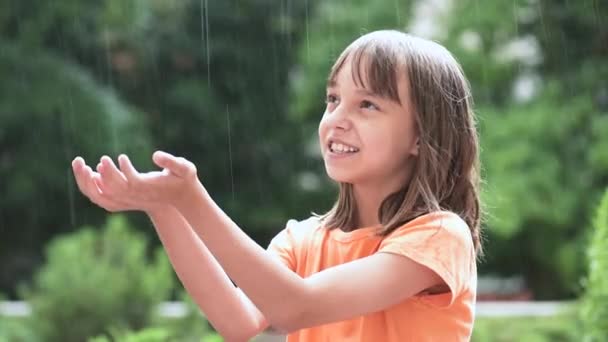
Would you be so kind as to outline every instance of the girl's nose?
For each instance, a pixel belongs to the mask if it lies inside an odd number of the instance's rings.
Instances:
[[[333,112],[329,114],[329,121],[331,127],[336,129],[347,130],[351,128],[352,124],[351,119],[348,114],[346,109],[342,105],[338,105]]]

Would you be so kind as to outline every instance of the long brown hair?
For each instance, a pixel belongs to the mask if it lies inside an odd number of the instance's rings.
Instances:
[[[337,59],[330,72],[327,82],[333,82],[345,62],[352,63],[353,80],[366,88],[400,103],[409,100],[413,108],[419,140],[419,148],[413,173],[408,183],[399,190],[385,198],[379,209],[378,215],[382,228],[379,234],[386,236],[400,226],[422,215],[436,211],[450,211],[460,216],[469,226],[476,251],[482,255],[480,226],[481,214],[479,195],[480,177],[479,146],[470,87],[459,64],[444,47],[434,42],[397,31],[376,31],[363,36],[351,43]],[[355,229],[356,205],[351,183],[340,183],[338,200],[330,211],[320,217],[328,229]],[[401,72],[409,82],[409,99],[400,99],[398,93],[398,81]]]

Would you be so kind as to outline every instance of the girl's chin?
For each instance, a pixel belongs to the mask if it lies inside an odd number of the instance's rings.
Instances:
[[[341,171],[328,169],[326,167],[326,171],[329,178],[338,183],[354,183],[355,179],[351,173],[345,170],[339,170]]]

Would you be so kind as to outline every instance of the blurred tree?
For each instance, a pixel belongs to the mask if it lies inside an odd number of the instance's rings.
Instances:
[[[76,228],[75,222],[99,222],[104,212],[93,208],[74,190],[68,168],[71,157],[81,153],[92,161],[104,153],[140,153],[135,165],[144,170],[149,168],[150,146],[186,156],[198,165],[202,181],[223,208],[262,245],[281,228],[288,217],[300,217],[329,208],[335,194],[333,186],[325,179],[316,141],[316,128],[323,109],[325,81],[333,60],[344,47],[361,33],[383,28],[409,29],[414,19],[414,1],[270,1],[211,1],[111,0],[100,2],[71,0],[44,3],[10,0],[0,3],[0,66],[2,73],[0,115],[0,173],[4,196],[0,212],[0,223],[13,245],[0,244],[0,259],[3,265],[0,288],[31,268],[32,262],[18,266],[23,255],[29,260],[41,250],[39,246],[58,230]],[[460,59],[472,84],[480,118],[486,185],[484,196],[491,215],[487,223],[488,257],[482,269],[506,274],[524,273],[539,296],[548,298],[574,293],[583,270],[582,236],[593,199],[608,181],[606,149],[608,99],[606,2],[596,1],[501,0],[490,2],[467,0],[454,2],[433,25],[444,28],[435,39],[440,40]],[[16,164],[14,156],[41,155]],[[26,128],[40,125],[35,137]],[[50,170],[41,176],[39,164]],[[123,132],[133,132],[125,142]],[[61,129],[60,139],[50,140]],[[145,144],[147,135],[154,144]]]
[[[602,189],[608,184],[608,90],[608,22],[608,3],[600,1],[550,1],[506,0],[482,2],[472,0],[455,2],[447,21],[447,32],[441,39],[460,60],[473,86],[482,137],[482,160],[486,183],[484,198],[489,214],[487,223],[488,257],[480,270],[505,274],[524,273],[537,298],[555,298],[577,294],[584,269],[584,242],[592,211]]]
[[[580,316],[583,324],[584,340],[592,342],[599,341],[604,341],[608,339],[608,226],[608,190],[606,190],[597,208],[593,223],[593,232],[587,255],[587,262],[589,274],[586,280],[585,294],[581,305]]]
[[[78,223],[97,223],[104,215],[104,210],[92,208],[73,186],[68,162],[79,153],[93,164],[102,154],[135,153],[135,164],[141,170],[150,169],[151,146],[188,157],[199,166],[201,179],[222,207],[263,245],[281,229],[289,216],[305,215],[311,208],[293,194],[299,187],[295,170],[302,162],[299,157],[300,143],[292,132],[298,125],[286,119],[287,79],[297,38],[312,5],[307,2],[277,1],[175,1],[112,0],[101,2],[67,0],[57,4],[10,0],[0,3],[0,34],[3,52],[0,56],[2,98],[9,99],[2,103],[0,138],[2,143],[0,172],[7,187],[0,211],[5,243],[0,246],[0,256],[3,266],[0,288],[5,288],[29,273],[40,255],[41,245],[58,231],[75,228]],[[124,104],[135,107],[140,115]]]
[[[106,224],[100,229],[93,230],[89,225],[75,232],[53,238],[46,248],[46,262],[35,275],[34,282],[20,291],[32,308],[31,326],[41,341],[84,341],[88,338],[115,329],[138,330],[148,326],[157,315],[156,310],[159,304],[167,299],[173,286],[171,265],[163,250],[159,247],[149,254],[148,240],[139,232],[134,231],[123,216],[109,216]]]
[[[95,208],[84,199],[77,197],[70,165],[71,161],[78,154],[90,160],[99,158],[104,153],[115,156],[118,151],[128,151],[141,161],[142,153],[150,150],[141,116],[118,99],[114,92],[96,83],[85,70],[55,56],[47,51],[18,45],[0,39],[0,98],[0,180],[0,231],[4,232],[0,243],[0,258],[2,266],[0,273],[0,288],[7,289],[26,277],[38,262],[44,242],[57,233],[74,229],[79,222],[99,222],[104,214],[103,210]]]

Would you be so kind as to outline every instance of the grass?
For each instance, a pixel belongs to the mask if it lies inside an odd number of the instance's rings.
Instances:
[[[557,316],[543,317],[516,317],[478,318],[476,321],[472,341],[475,342],[544,342],[569,342],[580,341],[580,321],[575,310],[571,310]]]
[[[580,341],[580,321],[574,309],[559,315],[548,317],[518,317],[476,318],[472,342],[569,342]],[[34,341],[35,338],[27,327],[27,319],[21,318],[10,318],[0,316],[0,342],[9,341],[19,342]],[[209,330],[200,328],[193,335],[203,337]],[[154,325],[165,326],[172,326],[171,322],[163,322],[163,325],[158,322]],[[184,328],[190,324],[183,322],[187,324],[179,328]]]

